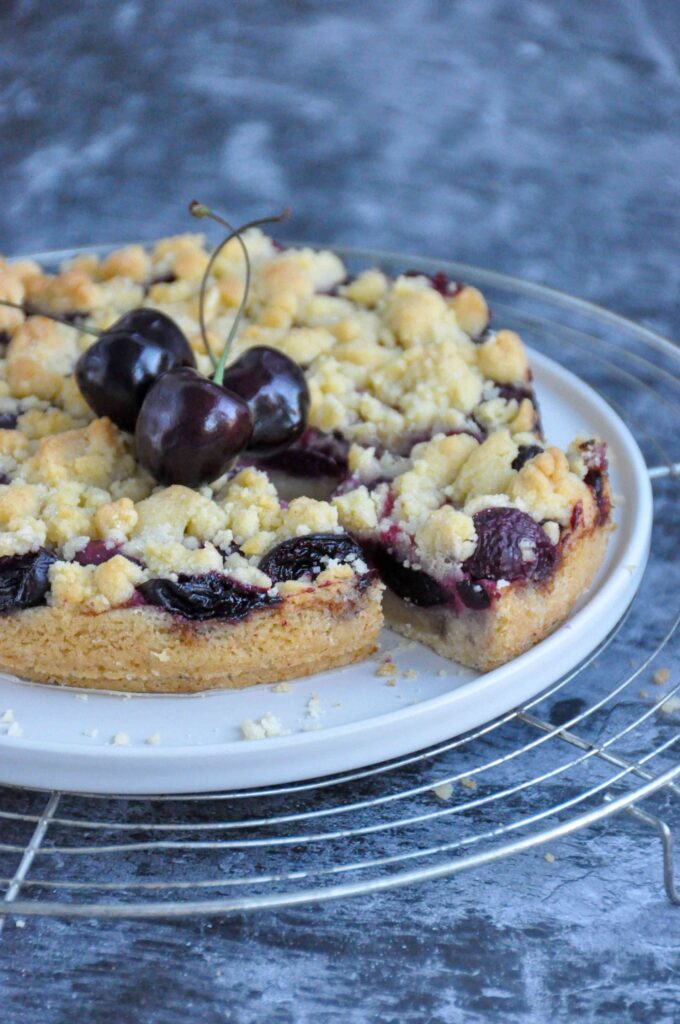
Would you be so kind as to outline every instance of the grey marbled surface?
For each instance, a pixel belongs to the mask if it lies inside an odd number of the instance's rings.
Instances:
[[[381,247],[461,260],[543,282],[595,301],[678,337],[680,109],[678,5],[664,0],[526,0],[292,2],[196,0],[97,2],[19,0],[0,5],[0,250],[12,253],[152,236],[190,227],[185,203],[196,195],[243,219],[289,204],[295,209],[288,236]],[[539,850],[454,879],[335,904],[225,920],[155,923],[9,920],[0,938],[0,1019],[9,1024],[96,1022],[380,1022],[539,1021],[675,1022],[680,1018],[680,914],[662,896],[658,839],[624,817],[551,845],[553,864]],[[632,657],[662,628],[674,590],[661,570],[640,600],[640,630],[627,633]],[[676,497],[660,488],[659,530],[677,532]],[[655,801],[669,822],[680,830],[680,807],[669,798]],[[674,725],[651,723],[635,757]],[[13,834],[5,821],[0,842]]]

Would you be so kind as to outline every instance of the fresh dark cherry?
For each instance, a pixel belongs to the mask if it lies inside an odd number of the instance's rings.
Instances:
[[[304,374],[298,364],[280,351],[266,346],[256,346],[249,349],[224,371],[223,386],[241,396],[249,407],[253,422],[253,433],[246,449],[256,457],[269,457],[287,448],[305,432],[310,401],[309,392]]]
[[[556,562],[557,550],[550,542],[542,527],[526,513],[516,508],[492,507],[474,513],[473,520],[478,539],[475,552],[463,565],[463,570],[474,580],[495,580],[542,579],[552,571]],[[523,559],[521,544],[524,540],[533,544],[533,556],[527,560]]]
[[[209,573],[202,575],[179,575],[177,582],[167,579],[153,579],[140,585],[138,589],[147,603],[191,620],[206,620],[217,619],[236,621],[244,618],[253,610],[277,605],[281,601],[280,597],[263,589],[245,585],[218,573]]]
[[[4,413],[0,413],[0,429],[14,430],[17,427],[18,417],[15,413],[6,412]]]
[[[385,584],[400,597],[420,607],[430,607],[447,603],[451,599],[446,590],[432,577],[423,571],[404,566],[383,546],[374,546],[369,553],[370,561],[377,570]]]
[[[178,367],[165,372],[150,388],[137,418],[135,437],[138,459],[161,484],[180,484],[194,488],[215,480],[229,468],[234,458],[246,447],[252,432],[252,419],[247,405],[243,399],[188,367]]]
[[[163,313],[152,309],[140,308],[127,313],[101,334],[96,342],[81,355],[76,366],[76,377],[80,390],[93,411],[99,416],[107,416],[123,430],[133,433],[138,415],[145,397],[155,380],[166,371],[179,366],[195,367],[195,357],[188,342],[177,325]]]
[[[511,468],[518,471],[529,461],[545,450],[539,445],[533,444],[531,445],[520,445],[517,455],[511,464]]]
[[[259,565],[260,570],[276,582],[295,580],[308,576],[314,579],[327,567],[329,561],[350,562],[363,558],[360,547],[346,534],[311,534],[286,540],[277,545],[266,553]]]
[[[50,585],[49,578],[49,568],[57,559],[52,553],[44,549],[40,549],[36,552],[17,556],[0,557],[0,613],[37,606],[43,603]]]

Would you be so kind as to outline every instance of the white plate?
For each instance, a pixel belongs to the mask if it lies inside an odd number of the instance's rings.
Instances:
[[[606,636],[623,614],[638,588],[647,558],[652,520],[651,488],[641,452],[628,429],[602,398],[575,376],[537,352],[530,353],[548,438],[564,446],[578,433],[599,435],[608,441],[614,493],[622,497],[616,512],[618,527],[611,540],[606,560],[591,590],[565,624],[550,637],[514,661],[483,676],[455,665],[417,644],[408,644],[386,630],[380,655],[361,664],[290,683],[290,692],[276,692],[270,685],[198,696],[123,696],[30,684],[0,675],[0,715],[9,708],[24,734],[9,737],[7,725],[0,727],[0,781],[43,788],[108,793],[188,793],[283,783],[349,770],[408,753],[459,734],[497,716],[538,693],[579,662]],[[241,740],[240,724],[245,718],[258,719],[269,712],[275,714],[290,735],[258,741]],[[397,684],[390,687],[376,671],[387,650],[393,652],[399,671]],[[112,745],[112,737],[121,731],[129,737],[129,746]],[[155,733],[161,737],[158,746],[146,742]]]

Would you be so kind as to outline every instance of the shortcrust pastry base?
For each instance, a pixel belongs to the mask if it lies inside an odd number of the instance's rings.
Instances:
[[[405,602],[390,591],[386,590],[383,608],[388,624],[396,631],[409,638],[424,643],[443,656],[480,671],[489,671],[524,653],[551,633],[566,619],[576,601],[589,586],[603,559],[611,526],[606,525],[587,532],[574,534],[565,545],[560,562],[554,574],[544,583],[518,586],[507,591],[486,611],[467,611],[457,614],[444,607],[420,608]]]
[[[374,580],[361,594],[354,579],[337,581],[289,595],[279,607],[256,612],[239,622],[183,622],[163,610],[147,607],[115,609],[96,616],[65,608],[38,607],[0,617],[0,670],[39,682],[64,684],[76,687],[152,693],[188,693],[214,689],[233,689],[308,675],[363,660],[375,650],[382,621],[381,602],[382,584]]]

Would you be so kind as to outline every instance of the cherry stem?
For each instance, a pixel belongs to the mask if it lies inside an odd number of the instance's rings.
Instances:
[[[73,323],[66,319],[45,311],[37,310],[23,304],[15,303],[4,299],[0,299],[0,305],[15,309],[21,311],[27,316],[42,316],[53,321],[76,330],[99,337],[101,332],[93,328],[78,324]]]
[[[253,220],[235,228],[224,218],[205,205],[195,200],[189,204],[189,212],[198,219],[210,218],[227,229],[230,233],[213,252],[205,269],[201,284],[199,300],[199,319],[202,339],[214,369],[213,379],[216,384],[222,384],[226,364],[233,341],[244,313],[249,293],[251,278],[251,265],[248,251],[242,237],[243,232],[254,227],[283,221],[290,215],[290,209],[286,208],[281,214]],[[209,276],[214,263],[225,246],[235,237],[238,241],[244,256],[246,271],[245,283],[243,296],[219,360],[215,356],[208,338],[204,315],[205,295]]]

